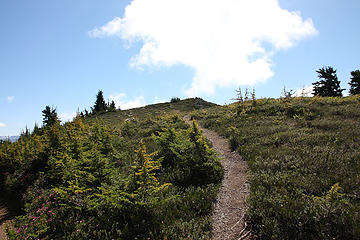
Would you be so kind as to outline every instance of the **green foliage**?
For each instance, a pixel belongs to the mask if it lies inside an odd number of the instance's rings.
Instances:
[[[73,121],[62,125],[58,121],[44,128],[25,134],[16,142],[3,142],[0,146],[0,191],[6,195],[13,195],[24,203],[24,212],[14,220],[14,228],[8,230],[8,239],[171,239],[181,239],[188,237],[195,239],[209,239],[211,230],[211,210],[221,178],[222,169],[214,151],[210,149],[196,124],[190,127],[176,115],[159,116],[155,118],[148,118],[133,116],[133,120],[119,121],[119,125],[113,124],[105,124],[102,120],[109,113],[100,115],[102,119],[76,117]]]
[[[228,106],[211,108],[207,110],[194,112],[192,116],[203,124],[223,135],[228,137],[232,150],[237,150],[242,157],[248,162],[250,179],[251,192],[248,201],[249,209],[246,217],[253,234],[260,239],[357,239],[360,235],[360,229],[358,223],[360,219],[360,194],[359,190],[360,152],[359,130],[360,100],[359,96],[342,98],[310,98],[258,99],[254,107],[250,101],[241,104],[242,111],[238,113],[238,102]]]
[[[314,87],[314,96],[329,97],[342,97],[342,91],[345,90],[340,88],[340,81],[339,81],[335,70],[331,67],[327,67],[325,68],[320,68],[320,69],[316,71],[320,80],[313,83]]]
[[[97,96],[96,95],[96,100],[92,109],[92,113],[94,114],[101,113],[105,112],[107,109],[107,105],[105,101],[103,96],[103,92],[100,90],[99,89]]]
[[[172,97],[170,103],[176,103],[181,101],[181,99],[177,97]]]
[[[50,126],[54,124],[60,120],[58,119],[56,109],[50,108],[50,106],[46,106],[44,110],[42,111],[43,115],[43,125],[46,126]]]
[[[163,167],[165,168],[166,172],[165,176],[167,180],[181,187],[197,186],[201,186],[213,183],[217,183],[221,180],[223,172],[219,161],[214,150],[210,149],[196,122],[194,121],[191,128],[185,133],[176,133],[175,129],[167,129],[157,137],[155,135],[154,138],[160,147],[159,154],[163,156]]]
[[[114,101],[112,100],[108,107],[108,111],[111,112],[115,112],[116,110],[116,106]]]
[[[139,197],[142,202],[147,203],[150,197],[155,194],[162,191],[171,185],[166,183],[160,185],[158,180],[156,176],[156,172],[160,169],[161,164],[159,159],[154,159],[156,153],[147,154],[145,145],[141,140],[140,145],[140,149],[136,150],[137,156],[133,166],[132,166],[135,171],[135,176],[137,188],[136,193]]]
[[[351,72],[351,79],[349,83],[350,87],[349,93],[352,95],[360,94],[360,70],[356,70]]]

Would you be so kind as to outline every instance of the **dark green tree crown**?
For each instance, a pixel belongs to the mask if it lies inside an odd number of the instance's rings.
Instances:
[[[46,106],[44,110],[42,111],[43,119],[43,125],[46,126],[50,126],[60,120],[58,119],[56,109],[52,108],[49,107],[51,106]]]
[[[356,70],[351,72],[351,81],[349,82],[350,88],[349,93],[352,95],[360,94],[360,70]]]
[[[329,66],[325,68],[323,67],[316,71],[318,73],[318,77],[320,80],[313,83],[314,89],[314,96],[331,97],[341,97],[344,90],[340,88],[340,82],[338,79],[336,72],[332,67]]]
[[[93,112],[95,113],[99,113],[104,112],[107,110],[107,106],[103,96],[103,93],[100,89],[98,93],[99,94],[97,94],[95,103],[93,108]]]

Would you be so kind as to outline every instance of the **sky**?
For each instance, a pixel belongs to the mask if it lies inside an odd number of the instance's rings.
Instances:
[[[64,121],[71,120],[78,110],[90,109],[99,90],[103,91],[106,100],[114,100],[121,110],[155,103],[168,101],[173,97],[187,98],[197,96],[219,104],[231,103],[236,94],[235,89],[255,89],[256,97],[279,97],[284,86],[295,91],[304,87],[308,89],[317,79],[316,69],[330,65],[336,69],[342,87],[348,91],[349,87],[350,72],[360,68],[359,58],[360,54],[360,34],[358,30],[360,1],[355,0],[182,0],[56,0],[0,0],[0,136],[18,135],[25,127],[32,129],[35,123],[42,124],[42,110],[48,105],[56,108],[59,116]]]

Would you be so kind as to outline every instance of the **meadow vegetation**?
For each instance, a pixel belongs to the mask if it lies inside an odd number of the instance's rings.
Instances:
[[[180,112],[185,109],[193,110],[211,104],[199,99],[192,99],[181,102],[151,106],[132,111],[132,117],[127,116],[129,112],[119,111],[91,116],[83,118],[79,116],[72,121],[61,125],[58,120],[30,132],[23,133],[19,140],[13,143],[7,141],[0,143],[0,191],[10,199],[17,199],[22,202],[23,210],[8,230],[8,239],[209,239],[211,232],[211,216],[212,204],[216,196],[223,171],[215,151],[211,149],[195,122],[190,127],[177,115],[169,112]],[[162,113],[149,115],[154,109],[158,109]]]
[[[246,217],[254,237],[261,239],[359,239],[360,233],[360,128],[360,95],[343,98],[337,97],[289,98],[248,100],[225,106],[219,106],[193,112],[192,117],[200,121],[203,126],[214,130],[229,139],[231,149],[238,152],[249,165],[249,174],[251,190],[250,196],[247,202],[249,208]]]
[[[229,105],[219,106],[198,98],[181,100],[177,98],[168,103],[161,103],[130,110],[104,111],[79,116],[71,122],[60,124],[50,108],[44,112],[44,126],[24,133],[17,142],[0,142],[0,191],[9,198],[21,201],[22,210],[8,233],[9,239],[211,239],[211,211],[224,171],[214,150],[202,134],[195,121],[190,126],[181,119],[182,115],[189,114],[207,128],[211,129],[228,138],[230,148],[240,154],[249,165],[250,196],[247,201],[248,208],[246,220],[254,238],[262,239],[359,239],[360,233],[360,96],[334,97],[292,98],[290,93],[279,99],[255,99],[255,92],[246,91],[243,97],[239,88],[237,102]]]

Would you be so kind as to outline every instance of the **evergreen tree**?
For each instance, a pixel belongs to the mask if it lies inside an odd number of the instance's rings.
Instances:
[[[360,70],[356,70],[351,72],[351,81],[349,82],[350,88],[349,93],[352,95],[360,94]]]
[[[36,121],[33,129],[32,134],[39,134],[41,132],[39,126],[38,128],[38,123],[37,125]]]
[[[318,74],[318,78],[321,79],[311,84],[314,86],[314,96],[331,97],[341,97],[343,89],[340,88],[340,82],[338,79],[336,72],[332,67],[329,66],[325,68],[321,68],[315,72],[319,73]]]
[[[93,108],[91,109],[93,109],[93,113],[98,113],[105,112],[107,110],[107,106],[103,96],[103,93],[100,89],[98,93],[99,94],[97,94],[95,103]]]
[[[116,106],[114,101],[112,100],[110,104],[109,105],[108,111],[111,112],[115,112],[116,110]]]
[[[46,126],[50,126],[59,121],[59,118],[58,120],[56,109],[52,108],[49,107],[51,106],[46,106],[44,110],[42,111],[43,119],[43,125]]]

